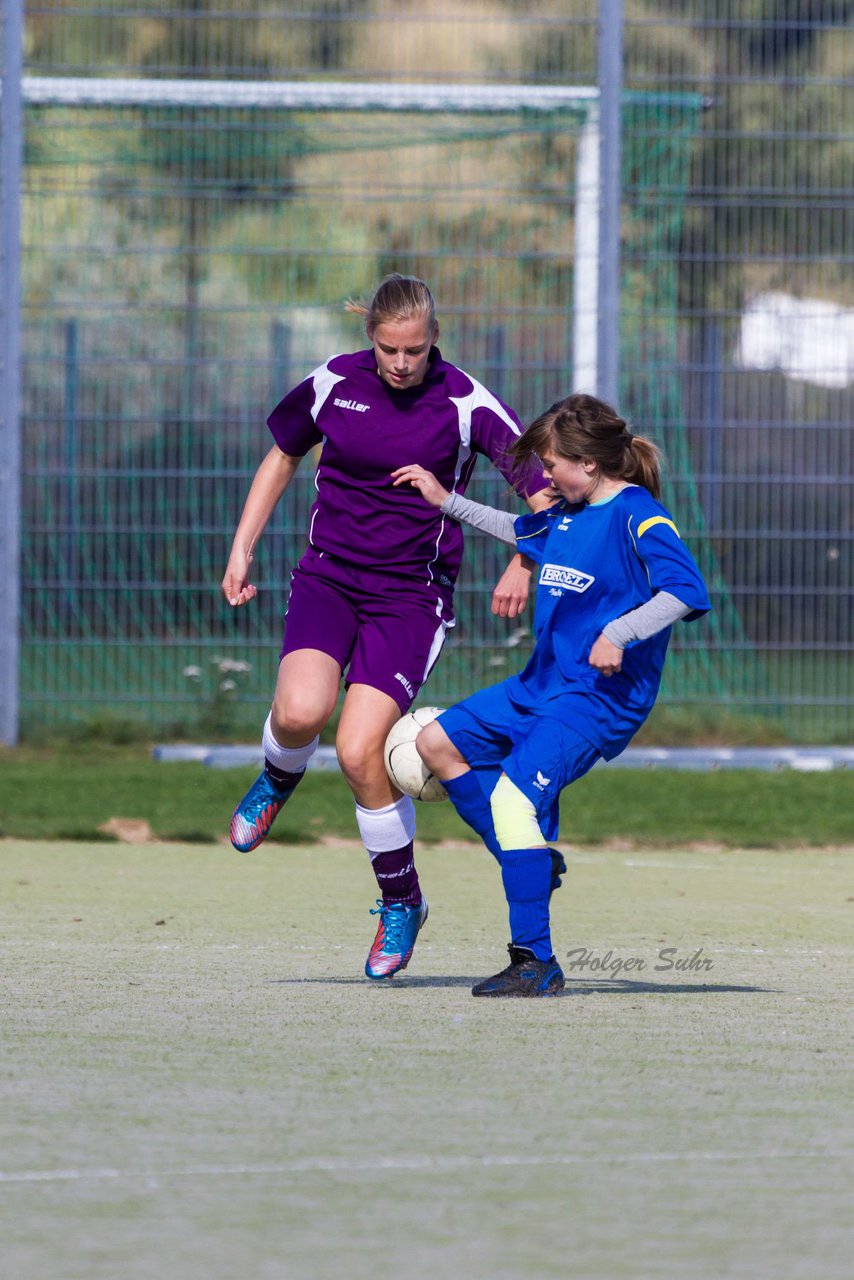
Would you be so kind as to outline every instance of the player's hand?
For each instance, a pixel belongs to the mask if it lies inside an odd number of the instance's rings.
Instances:
[[[621,670],[623,650],[607,639],[604,634],[600,634],[590,652],[588,660],[590,665],[605,676],[610,676]]]
[[[450,495],[448,490],[444,489],[433,474],[417,464],[410,464],[395,470],[391,473],[395,487],[405,483],[409,483],[418,489],[427,502],[434,506],[439,507],[445,502]]]
[[[224,597],[233,608],[246,604],[257,595],[257,588],[248,581],[252,560],[251,554],[232,552],[221,586]]]
[[[511,561],[495,588],[493,592],[491,610],[494,615],[511,619],[518,617],[525,609],[530,591],[531,571],[530,564],[524,563],[518,554]]]

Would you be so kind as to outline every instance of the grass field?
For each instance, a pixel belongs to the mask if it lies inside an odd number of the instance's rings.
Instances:
[[[854,977],[852,851],[569,851],[570,876],[554,900],[556,952],[584,951],[610,968],[567,968],[568,995],[548,1001],[495,1002],[471,999],[470,983],[502,966],[506,930],[500,880],[491,858],[469,845],[426,848],[419,861],[432,912],[407,973],[383,986],[360,976],[372,930],[373,880],[355,844],[268,845],[246,858],[215,845],[5,842],[1,845],[4,982],[0,1274],[25,1280],[306,1280],[465,1276],[477,1280],[702,1278],[848,1280],[854,1255],[851,1066]]]
[[[854,769],[838,769],[824,773],[719,770],[696,774],[664,769],[630,770],[597,768],[563,793],[561,834],[575,844],[631,843],[657,848],[703,842],[733,847],[785,847],[851,845],[854,828]],[[0,750],[0,837],[93,840],[108,839],[114,825],[144,824],[156,838],[182,843],[225,840],[233,805],[256,777],[256,769],[209,769],[198,763],[157,763],[144,745],[122,747],[80,743],[75,748]],[[271,835],[273,842],[304,843],[331,836],[349,839],[355,834],[353,799],[340,773],[310,772],[278,819]],[[463,840],[473,837],[449,804],[419,805],[418,832],[422,841]]]

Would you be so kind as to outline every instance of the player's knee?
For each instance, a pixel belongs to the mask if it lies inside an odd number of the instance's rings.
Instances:
[[[304,691],[291,687],[287,687],[276,692],[272,708],[271,727],[275,738],[285,745],[294,737],[307,740],[319,733],[324,726],[328,717],[325,707],[319,707],[316,700]]]
[[[343,740],[339,737],[336,741],[336,753],[340,769],[349,783],[361,781],[360,775],[364,768],[364,756],[360,757],[359,750],[353,741]]]
[[[385,777],[385,768],[382,755],[382,743],[372,735],[365,737],[339,734],[336,743],[336,752],[340,768],[349,785],[357,788],[369,784],[379,771]]]
[[[547,843],[540,828],[534,803],[503,773],[491,794],[489,803],[498,845],[502,851],[541,847]]]
[[[439,777],[448,777],[448,767],[465,762],[437,722],[433,721],[422,729],[417,736],[415,742],[417,752],[428,768]]]

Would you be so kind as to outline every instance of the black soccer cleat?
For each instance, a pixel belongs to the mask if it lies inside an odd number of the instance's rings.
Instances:
[[[554,955],[547,961],[538,960],[529,949],[509,944],[508,949],[511,961],[509,966],[499,973],[472,988],[472,996],[505,997],[545,997],[559,994],[565,987],[564,975]]]
[[[561,876],[567,873],[567,865],[561,853],[557,850],[549,848],[548,852],[551,858],[552,868],[550,887],[550,894],[562,885]]]

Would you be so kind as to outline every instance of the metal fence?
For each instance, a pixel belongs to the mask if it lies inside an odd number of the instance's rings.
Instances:
[[[204,3],[67,6],[56,1],[26,7],[20,323],[22,410],[20,709],[25,733],[49,724],[136,720],[159,732],[253,733],[272,685],[287,574],[304,541],[312,480],[300,476],[261,544],[259,607],[234,614],[219,600],[218,585],[246,487],[267,443],[264,417],[286,388],[327,355],[362,341],[341,305],[393,268],[423,274],[438,295],[444,352],[506,397],[526,419],[591,376],[581,346],[596,318],[584,157],[595,115],[600,23],[607,41],[622,5],[482,0],[452,9],[440,0],[402,7],[389,0],[335,0],[262,14]],[[626,5],[621,179],[620,402],[638,430],[659,440],[669,459],[666,499],[710,580],[716,609],[709,621],[677,631],[653,734],[740,740],[850,741],[854,732],[852,524],[854,57],[849,5],[742,3],[663,2]],[[487,601],[502,555],[473,536],[459,592],[459,627],[424,695],[440,703],[515,669],[529,636],[491,618]],[[556,109],[425,109],[411,96],[397,109],[368,109],[373,85],[520,85],[579,90]],[[274,94],[284,81],[318,86],[322,96],[285,105]],[[506,502],[504,488],[484,470],[474,496]],[[333,102],[340,84],[351,86],[347,110]],[[237,84],[257,87],[255,98],[234,98]]]

